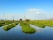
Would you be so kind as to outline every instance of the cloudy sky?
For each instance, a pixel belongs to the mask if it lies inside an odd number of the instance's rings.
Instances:
[[[53,18],[53,0],[0,0],[0,19],[16,19],[17,20],[18,19],[19,21],[20,18],[25,19],[25,18],[34,20],[35,19],[39,19],[37,20],[42,19],[48,19]]]

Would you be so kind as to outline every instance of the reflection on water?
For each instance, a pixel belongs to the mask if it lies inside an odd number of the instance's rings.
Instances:
[[[46,26],[45,28],[39,28],[32,26],[34,27],[32,28],[36,28],[36,29],[40,31],[35,31],[37,32],[33,34],[24,34],[26,33],[22,32],[22,30],[21,26],[17,25],[17,26],[8,31],[6,31],[2,29],[4,27],[0,27],[0,40],[52,40],[53,38],[53,28],[51,27]],[[41,31],[39,30],[40,29],[41,29]]]
[[[36,31],[39,31],[43,29],[44,28],[39,27],[35,25],[31,25],[30,23],[30,27],[34,28]]]

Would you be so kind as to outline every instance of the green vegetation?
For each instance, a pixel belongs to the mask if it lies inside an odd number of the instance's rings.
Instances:
[[[53,27],[53,20],[32,20],[27,23],[38,26],[44,28],[46,26],[48,26]]]
[[[5,23],[0,21],[0,27],[4,25]]]
[[[17,21],[13,20],[15,21],[11,20],[0,20],[0,27],[3,26],[4,26],[3,29],[7,31],[14,27],[15,27],[19,22],[22,27],[22,31],[25,33],[32,33],[36,32],[36,30],[32,28],[31,28],[29,24],[35,25],[43,28],[46,26],[48,26],[53,27],[53,20],[30,20],[29,21],[27,20],[22,21],[24,20],[21,21]]]
[[[0,23],[0,27],[4,25]]]
[[[29,34],[34,33],[36,32],[36,30],[30,27],[30,25],[25,22],[20,22],[20,24],[22,27],[22,31],[25,33],[31,33]]]
[[[6,32],[7,31],[16,26],[17,24],[18,26],[18,22],[15,22],[4,26],[3,28]]]
[[[0,20],[0,27],[3,26],[16,22],[18,22],[18,21],[6,20]]]

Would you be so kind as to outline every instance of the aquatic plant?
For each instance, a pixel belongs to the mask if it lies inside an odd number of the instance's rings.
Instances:
[[[0,24],[0,27],[4,25],[2,24]]]
[[[4,23],[0,23],[0,27],[4,25]]]
[[[25,33],[32,34],[30,33],[35,33],[37,31],[33,28],[31,28],[29,24],[21,22],[20,24],[22,27],[22,31]]]
[[[10,29],[9,25],[5,25],[3,29],[6,31],[10,30],[11,28]]]
[[[18,23],[11,23],[13,24],[5,25],[3,29],[6,31],[7,31],[16,26]]]

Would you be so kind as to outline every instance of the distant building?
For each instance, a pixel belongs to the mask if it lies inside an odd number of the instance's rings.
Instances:
[[[25,19],[25,21],[30,21],[30,19]]]
[[[22,19],[18,20],[21,21],[22,21]]]

